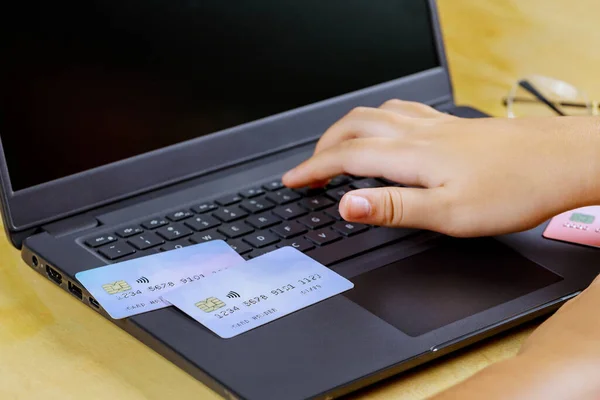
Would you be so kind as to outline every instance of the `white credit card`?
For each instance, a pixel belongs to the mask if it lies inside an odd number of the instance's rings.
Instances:
[[[160,295],[181,286],[205,279],[218,272],[245,261],[242,257],[222,240],[217,240],[208,242],[109,265],[77,273],[76,277],[100,304],[105,311],[114,319],[118,319],[170,306],[160,299]]]
[[[355,287],[351,282],[292,247],[283,247],[246,262],[238,267],[223,271],[204,280],[197,281],[161,295],[167,301],[189,315],[222,338],[230,338]]]

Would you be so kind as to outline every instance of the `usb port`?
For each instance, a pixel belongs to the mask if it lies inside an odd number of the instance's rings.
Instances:
[[[94,307],[98,309],[100,309],[100,305],[94,298],[90,297],[89,298],[89,303]]]
[[[60,285],[62,282],[62,275],[58,272],[52,268],[50,266],[46,265],[46,270],[48,277],[56,283]]]
[[[82,289],[75,285],[71,282],[69,280],[68,284],[68,288],[70,292],[81,300],[83,299]]]

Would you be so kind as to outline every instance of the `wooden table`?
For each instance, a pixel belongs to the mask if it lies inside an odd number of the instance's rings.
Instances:
[[[20,259],[18,252],[3,237],[0,241],[0,399],[58,398],[63,399],[218,399],[214,393],[162,358],[57,288],[48,280],[29,269]],[[600,12],[600,4],[593,0],[566,2],[562,0],[519,0],[492,2],[476,0],[440,0],[440,8],[454,84],[459,102],[473,104],[495,115],[504,115],[500,100],[518,77],[534,72],[556,77],[569,81],[589,91],[596,99],[600,99],[600,82],[597,71],[600,54],[594,47],[600,42],[600,34],[596,26],[596,17]],[[514,355],[522,341],[534,327],[530,325],[358,393],[353,398],[386,399],[422,399],[467,377],[491,363]]]

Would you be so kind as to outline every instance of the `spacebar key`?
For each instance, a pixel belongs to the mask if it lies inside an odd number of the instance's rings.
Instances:
[[[348,258],[399,240],[419,231],[415,229],[393,228],[382,228],[372,229],[364,233],[339,241],[335,243],[306,252],[307,255],[324,265],[328,266]]]

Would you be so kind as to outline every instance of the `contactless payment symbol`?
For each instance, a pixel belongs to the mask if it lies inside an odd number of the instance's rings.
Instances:
[[[124,280],[120,280],[115,282],[103,285],[102,286],[103,289],[110,295],[126,291],[131,290],[131,286],[125,281]]]
[[[212,312],[216,310],[225,306],[224,302],[215,297],[210,297],[202,301],[195,303],[195,306],[201,310],[207,313]]]

